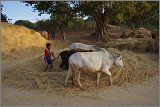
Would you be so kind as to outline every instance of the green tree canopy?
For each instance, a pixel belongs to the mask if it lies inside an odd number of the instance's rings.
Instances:
[[[17,20],[14,24],[18,25],[22,25],[27,27],[31,29],[34,29],[35,27],[34,23],[31,22],[27,20]]]
[[[107,31],[106,24],[113,23],[134,23],[136,28],[141,26],[141,25],[144,21],[154,17],[158,14],[159,10],[159,2],[157,1],[109,1],[61,1],[25,1],[23,2],[27,4],[25,5],[29,5],[33,6],[34,10],[38,10],[39,14],[40,15],[45,13],[47,14],[51,14],[50,20],[51,19],[57,26],[58,24],[59,29],[62,29],[69,24],[70,25],[72,25],[71,21],[73,21],[77,16],[86,17],[84,16],[92,17],[96,23],[95,31],[95,35],[99,37],[103,37],[107,35]]]
[[[2,13],[2,9],[3,5],[1,5],[1,22],[8,22],[8,19],[6,15]]]
[[[24,4],[25,2],[27,6],[29,5],[33,6],[34,11],[35,10],[38,10],[39,14],[40,15],[45,13],[47,14],[51,14],[50,18],[55,25],[57,25],[61,31],[62,32],[64,28],[65,27],[67,26],[69,21],[73,19],[74,15],[73,9],[72,8],[69,2],[65,1],[24,1]]]

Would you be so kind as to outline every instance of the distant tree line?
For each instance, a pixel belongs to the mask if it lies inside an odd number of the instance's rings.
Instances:
[[[95,22],[95,36],[102,37],[108,36],[107,29],[108,29],[106,25],[109,24],[119,25],[122,24],[132,26],[136,28],[142,27],[143,25],[147,26],[152,25],[157,27],[158,26],[159,18],[158,20],[159,14],[159,1],[26,1],[22,2],[24,3],[28,6],[32,6],[34,10],[38,10],[39,14],[40,15],[45,13],[47,14],[51,14],[51,18],[55,21],[61,31],[63,29],[70,24],[68,23],[77,17],[81,16],[82,17],[89,16],[93,18]]]
[[[33,7],[33,11],[38,11],[39,15],[44,14],[48,14],[50,15],[50,19],[44,20],[40,20],[35,23],[32,23],[28,21],[16,21],[15,24],[20,24],[20,23],[30,28],[38,30],[53,29],[57,29],[62,32],[66,29],[74,29],[76,30],[90,26],[90,27],[94,28],[94,35],[98,37],[103,37],[108,36],[107,25],[108,24],[116,25],[121,26],[127,26],[135,28],[145,27],[152,28],[159,28],[159,1],[23,1],[21,2],[26,4],[26,6],[31,6]],[[85,20],[83,18],[85,17],[89,17],[89,18]]]
[[[50,19],[45,19],[43,20],[39,20],[34,23],[27,20],[17,20],[14,24],[18,25],[22,25],[27,27],[31,29],[33,29],[37,31],[51,30],[58,31],[60,30],[59,27],[55,21]],[[74,20],[68,22],[68,23],[63,29],[66,31],[77,31],[81,30],[94,29],[95,25],[95,21],[90,18],[86,19],[86,20],[82,18],[77,18],[73,19]]]
[[[7,16],[5,15],[7,14],[3,14],[2,11],[3,5],[1,5],[1,22],[8,22],[9,20]]]

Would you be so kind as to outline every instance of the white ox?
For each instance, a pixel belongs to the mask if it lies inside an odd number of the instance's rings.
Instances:
[[[95,45],[89,45],[81,43],[73,43],[68,47],[71,49],[78,48],[88,50],[92,50],[94,52],[100,51],[102,49],[100,48]]]
[[[81,84],[80,81],[80,73],[83,72],[96,72],[97,74],[97,85],[99,85],[99,80],[102,72],[106,73],[110,78],[110,86],[112,82],[112,75],[109,71],[112,66],[114,63],[118,66],[123,67],[123,64],[121,55],[116,53],[112,54],[109,53],[105,50],[103,50],[98,52],[94,52],[86,53],[88,52],[80,53],[78,52],[69,57],[69,69],[66,76],[65,82],[65,86],[66,86],[69,76],[72,76],[72,87],[74,83],[74,80],[76,80],[81,89],[83,89]]]

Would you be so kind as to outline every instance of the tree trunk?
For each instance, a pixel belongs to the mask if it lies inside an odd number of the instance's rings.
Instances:
[[[140,28],[141,26],[141,21],[142,23],[141,18],[140,16],[136,16],[135,19],[135,28]]]
[[[99,37],[103,37],[102,38],[106,36],[107,36],[106,26],[106,22],[102,16],[97,16],[95,17],[96,25],[95,34],[94,32],[95,36]]]
[[[65,35],[65,33],[63,29],[61,29],[61,36],[64,41],[66,40]]]

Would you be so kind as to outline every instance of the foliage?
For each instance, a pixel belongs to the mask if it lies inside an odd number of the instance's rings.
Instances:
[[[27,4],[25,5],[30,5],[32,6],[34,10],[38,10],[39,14],[40,15],[46,13],[52,15],[49,17],[51,18],[46,21],[42,21],[36,22],[40,25],[38,25],[39,27],[42,23],[44,24],[44,28],[54,28],[63,29],[68,28],[79,29],[82,27],[86,27],[86,25],[90,26],[91,27],[95,26],[95,35],[98,36],[102,37],[107,35],[107,31],[106,24],[123,25],[133,26],[135,27],[148,26],[149,23],[154,26],[157,26],[158,21],[159,21],[158,17],[159,9],[159,2],[157,1],[24,1],[22,2]],[[89,17],[88,18],[87,20],[82,19],[85,17]],[[150,21],[150,20],[155,20],[151,22]],[[77,18],[77,17],[81,17],[82,18]]]
[[[125,1],[117,3],[118,7],[123,9],[118,9],[121,11],[117,12],[116,11],[116,16],[118,17],[113,16],[115,15],[114,13],[112,18],[111,16],[110,19],[110,23],[113,24],[118,25],[122,23],[127,24],[125,25],[130,25],[134,24],[135,26],[135,28],[140,27],[141,27],[146,20],[150,20],[152,19],[157,20],[158,16],[157,18],[159,11],[159,6],[158,8],[159,4],[158,1]]]
[[[27,20],[18,20],[13,24],[19,25],[23,25],[31,29],[34,29],[35,27],[34,23],[31,22]]]
[[[72,20],[73,16],[74,18],[74,12],[73,14],[72,8],[68,2],[66,1],[25,1],[23,2],[27,4],[25,5],[29,5],[33,6],[34,10],[38,10],[39,14],[40,15],[45,13],[50,14],[51,14],[51,15],[50,19],[61,29],[62,29],[66,26],[67,26],[69,21]]]
[[[38,30],[44,30],[55,29],[56,27],[54,23],[49,19],[45,20],[39,20],[36,22],[35,23],[35,29]]]
[[[2,9],[3,5],[1,5],[1,22],[8,22],[8,19],[6,15],[2,13]]]

